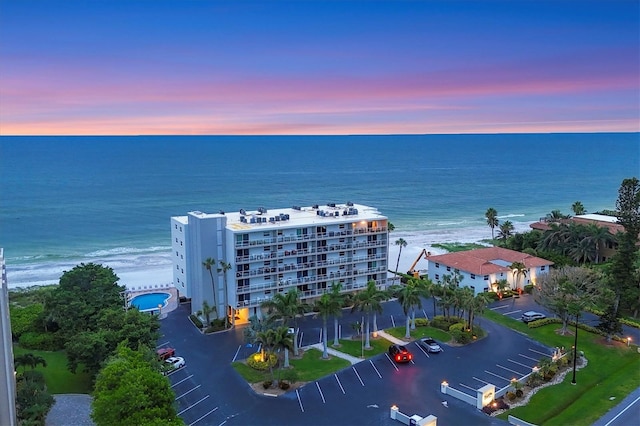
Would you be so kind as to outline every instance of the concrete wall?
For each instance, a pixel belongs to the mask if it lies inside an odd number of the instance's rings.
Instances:
[[[1,277],[0,288],[0,344],[2,345],[0,349],[0,425],[15,426],[16,422],[15,391],[16,393],[12,345],[12,339],[8,300],[8,286],[6,278],[6,272],[2,248],[0,248],[0,273]]]

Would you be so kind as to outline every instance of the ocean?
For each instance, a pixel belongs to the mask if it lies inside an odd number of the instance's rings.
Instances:
[[[511,220],[518,232],[529,230],[529,224],[557,209],[569,215],[574,201],[581,201],[588,212],[614,208],[622,179],[640,176],[640,133],[596,134],[413,135],[355,136],[264,136],[0,137],[0,247],[4,247],[9,288],[56,283],[63,272],[83,262],[97,262],[112,267],[122,283],[131,286],[171,283],[170,217],[196,210],[211,212],[351,202],[377,207],[396,227],[390,243],[402,237],[410,244],[402,251],[401,270],[412,262],[423,248],[439,242],[474,242],[492,237],[484,215],[489,206],[497,210],[500,221]],[[392,245],[389,258],[394,260],[398,250]]]

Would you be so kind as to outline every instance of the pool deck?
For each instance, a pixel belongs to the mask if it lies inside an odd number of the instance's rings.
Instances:
[[[146,294],[155,293],[169,293],[171,296],[167,302],[167,306],[162,309],[162,313],[160,319],[165,318],[168,313],[174,310],[178,307],[178,292],[176,288],[172,286],[168,285],[156,285],[154,286],[150,285],[148,286],[135,287],[127,289],[128,300],[131,300],[137,296]]]

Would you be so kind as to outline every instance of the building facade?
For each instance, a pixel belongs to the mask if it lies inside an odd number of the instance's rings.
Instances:
[[[333,283],[341,283],[344,292],[353,292],[366,287],[368,281],[375,281],[379,288],[387,287],[388,253],[388,220],[376,208],[350,203],[342,204],[329,203],[325,205],[271,209],[259,208],[253,211],[242,210],[232,213],[203,213],[197,211],[171,218],[173,269],[173,281],[180,294],[191,299],[192,313],[201,310],[204,301],[216,308],[217,317],[227,314],[234,323],[245,323],[250,316],[262,316],[260,305],[278,292],[286,293],[290,289],[297,288],[303,301],[311,302],[327,291]],[[204,264],[208,258],[215,260],[215,265],[208,270]]]
[[[0,337],[2,346],[0,362],[0,425],[5,425],[12,426],[17,424],[16,411],[16,390],[14,360],[12,348],[12,339],[8,297],[8,287],[4,257],[3,248],[0,248],[0,273],[1,277],[0,286]]]
[[[523,289],[525,285],[534,284],[539,276],[548,273],[553,262],[521,252],[498,247],[489,247],[480,249],[438,255],[428,256],[428,278],[435,283],[442,283],[445,275],[452,276],[457,273],[461,279],[458,286],[471,288],[476,295],[482,292],[495,291],[496,283],[506,280],[512,290]],[[520,271],[515,270],[512,266],[515,262],[524,265],[524,269]]]

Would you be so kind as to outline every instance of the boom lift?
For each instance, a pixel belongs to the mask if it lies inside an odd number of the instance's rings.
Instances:
[[[420,276],[419,271],[415,270],[415,268],[418,262],[424,257],[425,259],[432,254],[425,249],[423,249],[419,255],[413,263],[407,273],[408,275],[412,275],[415,278],[420,278]]]

